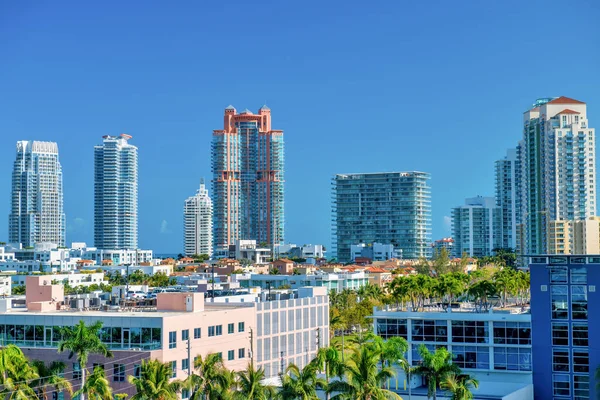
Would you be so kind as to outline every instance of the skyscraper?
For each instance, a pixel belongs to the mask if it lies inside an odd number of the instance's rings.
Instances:
[[[196,254],[203,254],[212,255],[212,211],[212,201],[208,194],[204,184],[204,180],[202,180],[200,187],[196,194],[186,199],[184,205],[184,254],[190,256]]]
[[[131,136],[124,134],[117,136],[103,136],[103,144],[94,147],[94,241],[96,247],[102,249],[138,249],[138,164],[137,147],[127,143]]]
[[[517,149],[509,149],[504,159],[496,161],[495,166],[495,174],[496,178],[495,187],[496,205],[501,208],[502,218],[502,239],[499,247],[507,249],[510,248],[514,250],[517,248],[517,223],[520,219],[520,199],[519,195],[520,191],[520,166],[517,155]]]
[[[491,197],[484,197],[478,196],[473,198],[469,198],[465,200],[465,205],[453,208],[452,213],[452,229],[454,242],[453,253],[453,257],[461,257],[464,252],[471,257],[482,257],[491,255],[493,250],[501,247],[502,239],[502,209],[495,204],[495,199]]]
[[[339,262],[351,262],[351,246],[362,243],[372,243],[393,244],[395,249],[401,250],[404,259],[416,259],[420,257],[428,257],[431,253],[431,206],[429,181],[430,176],[427,172],[392,172],[352,174],[338,174],[333,179],[333,203],[332,207],[333,221],[333,246]]]
[[[16,148],[17,152],[12,177],[11,212],[9,216],[9,241],[13,243],[21,243],[25,246],[33,246],[37,243],[44,242],[53,243],[59,246],[65,246],[65,216],[63,208],[63,192],[62,169],[59,161],[58,146],[53,142],[29,141],[18,141]]]
[[[270,245],[282,243],[284,239],[284,152],[283,131],[271,129],[271,110],[264,105],[255,115],[247,109],[238,114],[232,105],[225,109],[223,130],[213,130],[212,153],[212,191],[214,203],[214,218],[213,239],[215,248],[225,248],[239,239],[246,240],[255,240],[259,243],[266,243]]]
[[[521,209],[520,213],[526,254],[545,254],[548,250],[548,228],[551,221],[573,221],[584,220],[595,215],[596,201],[595,203],[596,181],[594,129],[588,126],[586,103],[565,97],[540,99],[524,115],[524,136],[519,150],[521,170]]]

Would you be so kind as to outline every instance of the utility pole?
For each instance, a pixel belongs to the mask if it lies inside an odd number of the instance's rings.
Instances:
[[[320,327],[317,327],[316,332],[316,338],[317,352],[320,348]]]
[[[212,303],[214,303],[215,291],[215,277],[214,266],[214,262],[212,265],[212,299]]]
[[[280,374],[283,375],[284,371],[284,353],[285,352],[281,351],[280,368]]]
[[[253,330],[250,326],[250,362],[253,369],[254,350],[253,352],[254,347],[253,346]]]
[[[191,371],[191,342],[188,336],[187,344],[187,348],[188,364],[188,376],[191,376],[192,372]]]

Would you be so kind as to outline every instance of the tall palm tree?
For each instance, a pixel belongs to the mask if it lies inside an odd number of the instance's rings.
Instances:
[[[104,369],[98,366],[97,366],[86,380],[82,388],[78,390],[74,393],[74,396],[80,396],[82,399],[84,395],[88,396],[89,400],[112,400],[113,398],[112,389],[108,380],[105,375]]]
[[[237,400],[269,400],[274,398],[276,394],[275,386],[266,385],[261,382],[265,379],[264,368],[255,369],[251,362],[246,369],[237,373],[237,380],[238,390],[233,397]]]
[[[318,400],[317,389],[324,389],[328,384],[322,379],[317,377],[317,367],[314,363],[310,363],[301,370],[296,364],[290,364],[281,378],[281,389],[279,393],[280,400]]]
[[[0,350],[0,396],[13,400],[21,400],[38,399],[37,395],[32,384],[39,376],[36,371],[29,363],[21,349],[14,345],[9,345]]]
[[[34,360],[32,363],[33,368],[35,369],[39,377],[32,384],[32,386],[37,388],[40,400],[49,400],[49,393],[54,392],[65,391],[72,395],[73,392],[71,383],[66,379],[62,375],[65,369],[65,363],[58,361],[53,361],[48,365],[39,360]]]
[[[71,359],[74,355],[77,359],[81,369],[81,387],[85,387],[86,366],[90,354],[99,354],[105,357],[112,357],[113,355],[106,345],[100,340],[100,331],[102,327],[102,322],[100,321],[90,325],[85,325],[84,321],[80,320],[79,323],[72,328],[64,331],[63,339],[58,346],[58,353],[69,350],[69,359]],[[81,394],[80,400],[85,400],[85,395]]]
[[[131,400],[178,400],[178,392],[183,388],[183,383],[178,380],[171,380],[172,374],[172,369],[170,363],[163,363],[158,360],[143,360],[140,369],[140,377],[129,376],[127,381],[136,387],[136,394],[132,396]]]
[[[190,392],[190,400],[199,400],[203,399],[214,400],[225,396],[229,390],[233,383],[233,377],[228,372],[224,366],[222,356],[218,353],[210,353],[204,358],[201,356],[196,357],[194,364],[195,373],[188,377],[185,382],[185,386]]]
[[[412,391],[411,380],[412,376],[414,376],[416,368],[416,367],[411,366],[407,359],[403,356],[399,361],[400,366],[404,372],[406,378],[406,382],[408,389],[408,400],[412,400]]]
[[[473,398],[472,388],[478,389],[479,385],[478,380],[468,375],[462,375],[450,374],[440,383],[440,387],[444,390],[451,392],[452,396],[450,400],[472,400]]]
[[[345,369],[339,351],[335,348],[330,346],[318,349],[316,357],[311,361],[316,365],[318,370],[325,372],[325,378],[327,385],[329,385],[331,376],[336,376],[341,378],[344,374]],[[327,391],[325,395],[326,400],[330,399],[330,393]]]
[[[437,398],[437,389],[440,383],[444,380],[452,373],[456,374],[460,374],[460,368],[454,364],[451,363],[451,355],[446,348],[442,347],[438,348],[434,353],[430,352],[425,345],[421,345],[418,350],[419,354],[422,359],[422,363],[415,368],[415,373],[425,378],[427,382],[428,391],[427,396],[436,400]]]
[[[354,349],[346,368],[346,381],[340,380],[331,383],[328,388],[328,393],[336,393],[331,400],[389,400],[387,399],[401,400],[401,397],[392,391],[382,388],[383,383],[394,376],[394,371],[389,367],[378,368],[378,364],[380,359],[380,352],[376,346],[372,345],[368,345]]]

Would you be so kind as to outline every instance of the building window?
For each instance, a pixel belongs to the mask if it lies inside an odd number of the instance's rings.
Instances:
[[[518,322],[493,322],[493,326],[494,344],[515,344],[526,345],[531,344],[531,327],[530,323]]]
[[[553,390],[554,396],[570,396],[570,376],[561,374],[553,374]]]
[[[553,372],[569,372],[570,368],[569,367],[570,362],[569,359],[569,349],[565,348],[552,348],[553,362]]]
[[[565,323],[553,322],[552,325],[552,344],[555,346],[569,346],[569,324]]]
[[[573,375],[573,390],[574,398],[579,399],[585,399],[589,398],[589,375]]]
[[[383,339],[387,339],[391,337],[403,337],[404,339],[408,339],[407,326],[407,319],[377,319],[376,330],[377,328],[377,334],[383,338]]]
[[[481,321],[452,321],[452,342],[463,343],[488,343],[488,323]]]
[[[133,369],[133,376],[137,378],[140,378],[141,374],[141,365],[139,364],[134,364]]]
[[[571,303],[572,319],[585,320],[588,318],[587,311],[587,286],[583,285],[571,285]]]
[[[568,319],[568,287],[565,285],[552,285],[551,287],[552,315],[552,319]]]
[[[234,354],[235,354],[234,350],[229,350],[228,353],[228,359],[229,361],[234,360]]]
[[[197,339],[201,338],[201,328],[194,328],[194,339]]]
[[[182,389],[182,399],[184,400],[189,399],[189,390],[187,389]]]
[[[97,368],[96,367],[102,368],[100,369],[104,370],[104,365],[102,364],[97,363],[93,363],[92,367],[92,371],[93,371]]]
[[[238,349],[238,359],[242,359],[245,358],[245,348],[242,348]]]
[[[412,340],[415,341],[442,342],[448,342],[447,327],[447,320],[412,320]]]
[[[209,326],[208,329],[208,337],[212,337],[215,336],[215,326]]]
[[[235,330],[235,326],[234,323],[229,323],[228,326],[228,334],[233,334]]]
[[[570,271],[571,275],[570,283],[575,284],[586,284],[587,282],[587,268],[585,267],[571,267]]]
[[[80,380],[82,376],[81,373],[81,368],[79,363],[73,363],[72,368],[73,366],[73,372],[72,376],[74,380]]]
[[[550,283],[567,283],[567,267],[553,267],[550,271]]]
[[[174,378],[176,378],[177,372],[176,361],[171,361],[171,365],[172,373],[171,377]]]
[[[477,346],[452,346],[453,363],[457,365],[461,368],[480,369],[489,369],[489,347],[485,346],[475,347]]]
[[[189,367],[189,360],[187,357],[186,359],[182,359],[181,366],[182,364],[182,370],[187,371]]]
[[[572,323],[573,346],[579,346],[588,347],[588,327],[587,323]]]
[[[182,341],[185,341],[189,339],[189,329],[185,329],[187,330],[182,330]]]
[[[494,347],[494,369],[497,370],[522,371],[531,371],[531,348],[502,347]]]
[[[244,332],[245,330],[245,322],[239,322],[238,325],[238,332]]]
[[[575,350],[574,348],[573,353],[573,372],[578,373],[589,373],[589,351],[581,349]]]
[[[222,334],[222,325],[217,325],[216,328],[216,336],[221,336]]]
[[[123,364],[114,364],[113,369],[113,381],[116,382],[124,382],[125,380],[125,365]]]
[[[169,349],[176,348],[176,331],[171,331],[173,332],[169,332]]]

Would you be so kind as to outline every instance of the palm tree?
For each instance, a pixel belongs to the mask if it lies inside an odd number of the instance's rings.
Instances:
[[[170,363],[163,363],[158,360],[143,360],[140,369],[140,377],[129,376],[127,381],[136,387],[136,394],[132,396],[131,400],[174,400],[178,399],[177,393],[182,389],[183,383],[178,380],[171,380],[173,372]]]
[[[450,391],[452,394],[451,400],[473,400],[473,393],[471,392],[471,388],[477,389],[479,385],[478,380],[468,375],[462,375],[450,374],[440,383],[440,387],[444,390]]]
[[[321,389],[327,387],[327,383],[322,379],[317,377],[317,367],[314,363],[310,363],[302,369],[292,363],[287,368],[285,374],[282,375],[281,380],[281,389],[279,393],[280,400],[318,400],[317,389]]]
[[[76,326],[70,329],[65,330],[63,339],[58,346],[58,353],[69,350],[69,360],[75,355],[81,368],[81,389],[85,386],[86,365],[90,354],[99,354],[105,357],[112,357],[112,354],[106,345],[100,340],[100,331],[102,327],[102,322],[98,321],[91,325],[85,325],[84,321],[80,320]],[[85,400],[84,394],[82,394],[79,400]]]
[[[407,359],[403,356],[399,361],[400,366],[404,372],[406,378],[406,382],[408,389],[408,400],[412,400],[412,392],[411,379],[412,377],[415,373],[416,367],[411,366]]]
[[[37,394],[30,384],[39,377],[35,369],[31,367],[27,359],[21,349],[14,345],[9,345],[0,350],[0,395],[11,400],[21,400],[38,399]]]
[[[427,397],[436,400],[438,396],[436,392],[439,384],[448,376],[453,373],[458,374],[460,373],[460,368],[451,362],[452,356],[444,346],[439,348],[433,353],[430,352],[425,345],[421,345],[418,350],[419,354],[422,359],[421,365],[417,366],[414,371],[416,374],[420,375],[426,379],[428,388]]]
[[[108,380],[105,375],[104,369],[98,366],[97,366],[86,380],[82,388],[78,390],[74,393],[74,396],[80,396],[82,399],[84,395],[88,395],[89,400],[113,400],[112,389]]]
[[[32,386],[38,388],[39,398],[42,400],[49,400],[48,393],[53,392],[67,391],[71,395],[73,392],[71,383],[66,379],[62,375],[65,369],[65,363],[57,361],[54,361],[47,365],[42,361],[38,360],[34,360],[32,363],[33,368],[35,369],[39,377],[37,380],[32,383]]]
[[[233,375],[226,373],[228,372],[224,366],[222,356],[218,353],[211,353],[204,358],[201,356],[196,357],[194,364],[194,368],[197,374],[193,374],[186,379],[185,386],[190,392],[190,400],[211,399],[218,399],[224,397],[229,390],[233,383]]]
[[[401,397],[392,391],[382,388],[383,383],[394,376],[394,371],[389,367],[383,366],[380,370],[378,367],[380,356],[380,352],[376,345],[366,345],[354,350],[346,367],[346,381],[336,381],[331,383],[328,388],[328,393],[338,393],[332,397],[332,400],[386,400],[388,399],[401,400]]]
[[[315,363],[318,369],[325,372],[327,385],[329,385],[331,376],[336,376],[341,378],[344,374],[344,365],[341,358],[340,353],[336,348],[329,346],[331,347],[319,348],[316,356],[311,363]],[[326,400],[329,400],[330,393],[326,391]]]
[[[274,386],[264,384],[261,382],[265,379],[264,368],[255,369],[251,362],[248,366],[244,371],[237,372],[237,379],[238,390],[234,395],[234,399],[238,400],[268,400],[274,398],[276,393]]]

